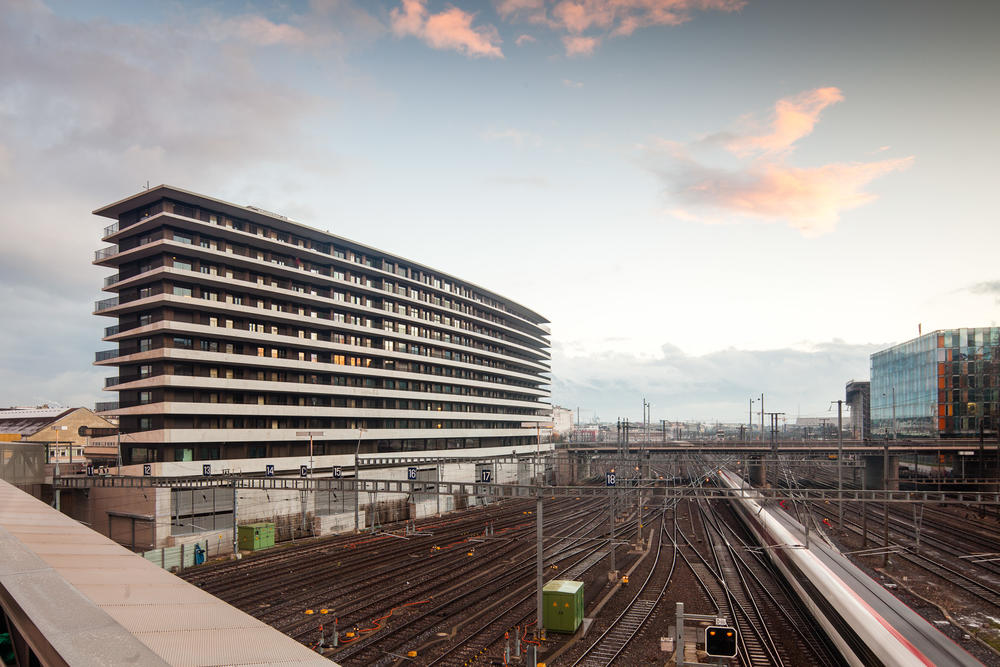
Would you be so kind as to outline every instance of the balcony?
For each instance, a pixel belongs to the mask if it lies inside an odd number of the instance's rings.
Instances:
[[[94,410],[96,412],[100,412],[116,410],[119,408],[119,401],[106,401],[104,402],[96,402]]]
[[[95,261],[100,261],[107,258],[115,255],[119,253],[119,249],[118,245],[113,245],[108,247],[100,249],[95,252]]]
[[[119,349],[112,349],[108,350],[97,351],[95,354],[95,362],[100,362],[120,356],[120,352]]]
[[[105,288],[120,281],[120,273],[116,273],[109,276],[105,277],[104,282],[104,286]]]
[[[119,224],[120,223],[116,222],[104,228],[103,238],[111,235],[119,231]]]
[[[105,378],[105,387],[109,387],[124,383],[131,382],[140,379],[140,375],[136,374],[131,375],[116,376]]]
[[[120,325],[113,325],[105,328],[104,331],[104,337],[108,337],[116,335],[121,331]]]
[[[97,312],[111,308],[119,305],[119,297],[115,296],[107,299],[100,300],[95,302],[95,306],[94,310]]]

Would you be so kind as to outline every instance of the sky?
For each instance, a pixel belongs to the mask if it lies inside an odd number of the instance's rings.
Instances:
[[[794,416],[826,416],[848,380],[868,378],[870,353],[935,329],[995,325],[1000,318],[1000,220],[994,203],[1000,146],[995,113],[1000,104],[1000,4],[987,2],[730,0],[361,0],[168,2],[0,0],[0,365],[0,405],[87,405],[115,397],[100,390],[109,371],[91,364],[107,319],[90,314],[107,270],[90,265],[106,221],[89,212],[154,184],[169,184],[240,204],[251,204],[448,272],[524,304],[551,320],[553,403],[580,411],[581,419],[639,419],[646,399],[653,419],[745,422],[750,398],[765,393],[767,408]]]

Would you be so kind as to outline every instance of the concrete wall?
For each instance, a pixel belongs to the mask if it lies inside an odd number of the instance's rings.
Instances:
[[[232,549],[232,527],[227,527],[180,535],[171,535],[172,512],[170,488],[95,487],[84,491],[63,492],[70,515],[90,525],[95,530],[127,545],[132,543],[131,519],[113,518],[109,535],[108,512],[122,512],[143,517],[149,520],[136,519],[136,548],[141,551],[208,540],[208,555],[228,554]],[[277,541],[354,530],[354,493],[340,494],[328,504],[327,494],[278,489],[239,489],[236,518],[239,525],[260,522],[274,522]],[[438,478],[446,482],[478,482],[483,468],[490,469],[494,483],[527,485],[531,483],[534,466],[532,462],[499,461],[486,463],[471,459],[467,461],[438,464],[431,463],[413,464],[418,470],[418,478],[433,486]],[[436,495],[380,492],[364,493],[359,499],[359,527],[365,529],[374,520],[384,523],[436,515],[439,506]],[[406,480],[409,464],[389,468],[360,470],[361,479]],[[446,512],[469,505],[490,502],[490,497],[468,498],[442,495],[440,499],[440,512]],[[230,507],[219,505],[218,516],[230,515]],[[353,474],[353,455],[349,465],[344,465],[345,474]],[[345,457],[328,456],[319,458],[334,460]],[[189,462],[177,465],[201,465]],[[539,474],[544,462],[539,462]]]

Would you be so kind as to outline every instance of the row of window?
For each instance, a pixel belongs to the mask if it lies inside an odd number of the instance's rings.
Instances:
[[[522,428],[520,423],[496,421],[412,419],[325,418],[321,417],[306,418],[284,417],[253,417],[235,416],[231,417],[170,415],[166,416],[143,416],[136,418],[122,417],[122,427],[125,432],[140,432],[164,429],[257,429],[280,430],[296,429],[365,430],[425,429],[460,430],[505,430]],[[134,419],[134,429],[131,423]]]

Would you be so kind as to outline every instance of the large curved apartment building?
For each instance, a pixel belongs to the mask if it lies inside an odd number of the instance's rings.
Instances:
[[[548,331],[544,317],[501,296],[431,268],[252,207],[239,206],[169,186],[157,186],[93,212],[117,221],[104,230],[103,240],[115,245],[97,251],[94,263],[118,271],[104,280],[104,290],[117,295],[96,303],[95,314],[116,319],[103,338],[118,347],[97,353],[95,364],[118,369],[104,384],[120,398],[97,407],[120,418],[125,463],[293,456],[308,454],[311,431],[315,455],[354,452],[360,440],[361,451],[411,451],[522,445],[537,442],[539,423],[551,420]]]

